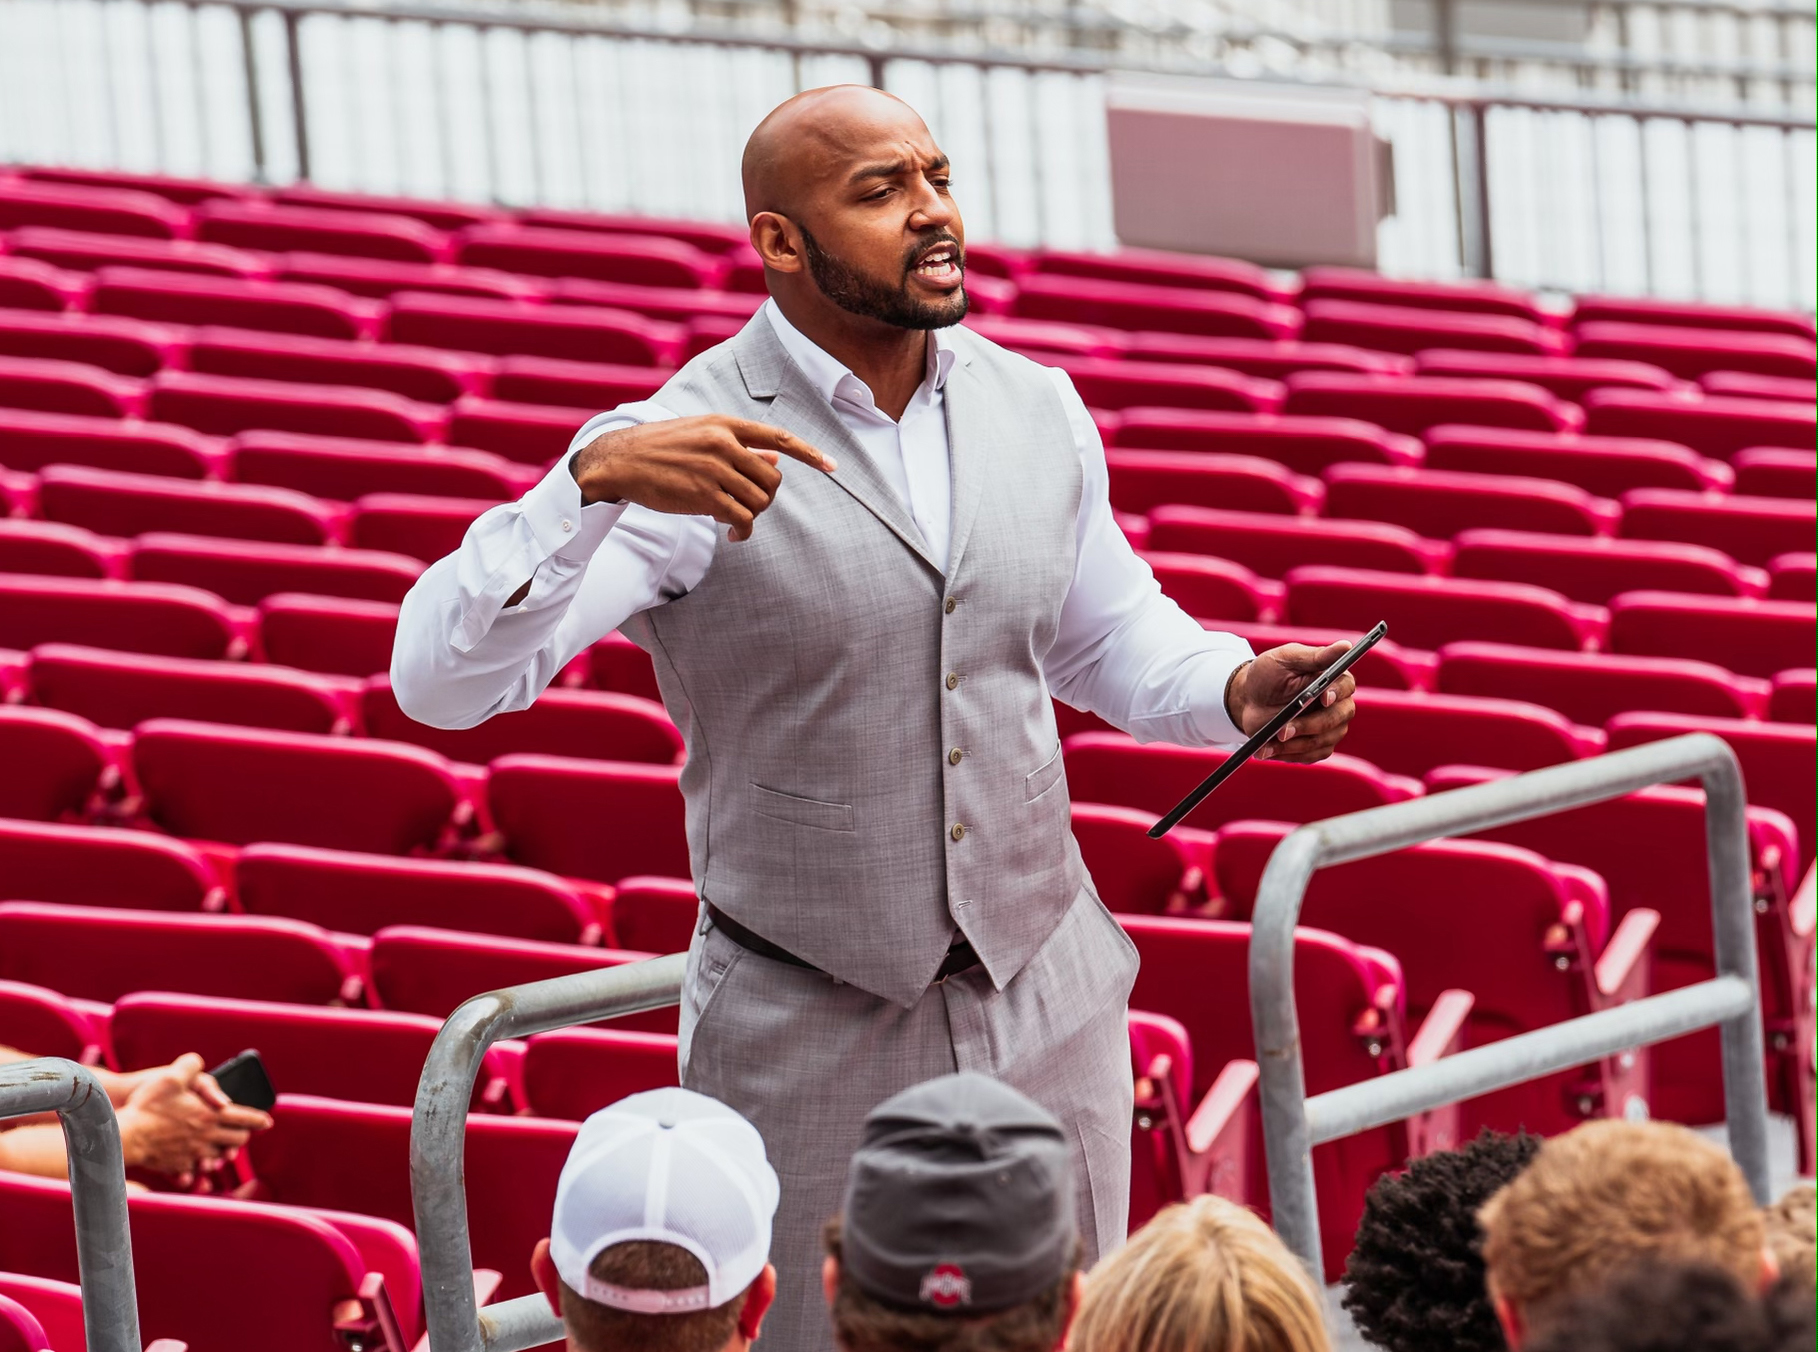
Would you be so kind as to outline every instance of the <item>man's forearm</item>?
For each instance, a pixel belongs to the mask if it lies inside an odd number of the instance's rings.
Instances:
[[[54,1178],[68,1178],[68,1169],[65,1141],[60,1125],[24,1125],[0,1132],[0,1170]]]

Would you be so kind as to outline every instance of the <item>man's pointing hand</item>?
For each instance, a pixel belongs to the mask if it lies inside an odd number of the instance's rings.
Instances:
[[[837,468],[834,460],[793,434],[775,426],[729,416],[707,415],[652,422],[605,432],[571,458],[571,470],[582,491],[583,503],[630,501],[663,513],[707,516],[730,527],[730,540],[748,540],[758,515],[771,504],[783,478],[778,463],[783,454],[829,474]]]

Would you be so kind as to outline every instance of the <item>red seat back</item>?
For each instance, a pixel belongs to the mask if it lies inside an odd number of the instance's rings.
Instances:
[[[0,573],[50,575],[100,580],[117,575],[120,555],[119,544],[79,527],[49,522],[13,519],[0,521]]]
[[[672,372],[668,368],[571,361],[547,357],[512,355],[498,358],[487,391],[493,398],[509,402],[558,406],[606,408],[651,397]]]
[[[692,882],[680,879],[632,875],[617,882],[612,901],[612,942],[621,949],[660,954],[686,951],[699,921],[700,904]]]
[[[350,729],[351,691],[329,678],[269,666],[116,653],[73,645],[45,644],[33,650],[29,671],[30,692],[37,703],[83,716],[104,727],[129,728],[151,717],[173,717],[322,734]]]
[[[103,267],[96,274],[88,308],[94,312],[197,325],[207,324],[344,339],[366,337],[378,313],[372,301],[354,298],[334,288],[307,284],[192,275],[134,267]]]
[[[1692,596],[1664,591],[1632,591],[1612,599],[1609,646],[1617,653],[1707,660],[1744,674],[1760,677],[1811,663],[1816,642],[1814,605],[1808,602]]]
[[[1357,420],[1332,417],[1280,416],[1157,407],[1124,407],[1112,443],[1121,448],[1204,451],[1257,456],[1278,462],[1299,473],[1317,475],[1332,464],[1347,461],[1390,464],[1419,462],[1423,455],[1418,441]]]
[[[0,355],[0,402],[9,407],[80,416],[118,418],[137,416],[143,408],[143,382],[80,361]]]
[[[1110,502],[1117,511],[1143,513],[1166,503],[1291,515],[1311,513],[1324,495],[1318,481],[1296,475],[1276,463],[1258,457],[1204,453],[1112,449],[1106,452],[1110,481]]]
[[[322,597],[308,594],[268,594],[259,605],[260,643],[267,661],[306,670],[362,677],[389,669],[398,615],[396,604]]]
[[[461,264],[536,276],[590,278],[656,286],[695,288],[712,284],[720,270],[712,256],[683,241],[652,236],[630,236],[502,223],[479,223],[463,230],[455,243],[455,256]]]
[[[79,466],[49,466],[39,475],[38,506],[44,518],[79,525],[105,535],[134,536],[151,531],[178,531],[190,534],[319,546],[335,536],[333,516],[311,497],[280,488],[195,482],[156,475],[128,474]]]
[[[1446,547],[1424,539],[1405,527],[1379,522],[1336,520],[1179,505],[1159,505],[1150,512],[1147,547],[1152,550],[1204,554],[1232,560],[1271,578],[1279,578],[1292,568],[1315,563],[1409,573],[1427,573],[1446,557]]]
[[[254,201],[218,199],[197,207],[196,238],[207,241],[274,252],[301,250],[412,262],[436,262],[446,255],[447,243],[441,232],[411,217]]]
[[[44,1346],[51,1352],[85,1352],[86,1342],[80,1288],[74,1282],[62,1282],[12,1273],[0,1273],[0,1294],[27,1310],[36,1321],[45,1335]]]
[[[144,910],[197,911],[217,905],[225,897],[206,858],[185,843],[148,832],[0,819],[0,891],[9,899],[46,901],[73,905],[124,906]]]
[[[1811,452],[1789,448],[1761,447],[1740,450],[1731,458],[1736,477],[1735,488],[1737,493],[1750,496],[1784,497],[1799,500],[1811,500],[1818,491],[1818,456]],[[1811,387],[1806,384],[1807,398]]]
[[[1206,884],[1202,868],[1209,856],[1210,836],[1193,828],[1179,827],[1157,841],[1146,834],[1154,815],[1130,808],[1082,802],[1071,805],[1072,830],[1101,901],[1115,914],[1159,914],[1198,902]]]
[[[401,555],[374,550],[215,539],[205,536],[150,531],[135,539],[126,565],[136,579],[177,583],[210,591],[236,604],[254,605],[276,594],[299,593],[385,603],[400,602],[421,572],[421,561]]]
[[[46,987],[15,981],[0,981],[0,1045],[22,1050],[36,1057],[60,1057],[79,1062],[97,1060],[101,1041],[90,1017],[67,997]]]
[[[1438,347],[1517,354],[1556,355],[1565,352],[1568,343],[1556,329],[1534,320],[1506,314],[1470,312],[1342,299],[1303,296],[1304,324],[1300,335],[1307,341],[1341,343],[1379,350],[1411,354]]]
[[[1684,541],[1716,548],[1746,564],[1764,565],[1781,553],[1809,550],[1812,544],[1816,509],[1813,500],[1689,493],[1671,489],[1636,489],[1623,495],[1622,535],[1629,538]]]
[[[538,1034],[528,1040],[523,1065],[523,1079],[529,1112],[542,1117],[582,1121],[593,1113],[632,1094],[679,1084],[677,1039],[666,1035],[585,1028]]]
[[[1038,274],[1021,279],[1010,312],[1017,317],[1059,320],[1124,329],[1275,339],[1296,337],[1300,316],[1291,308],[1237,292],[1080,277]]]
[[[137,422],[123,424],[111,418],[96,418],[0,408],[0,464],[16,470],[37,471],[50,464],[73,464],[124,472],[202,480],[220,458],[217,440],[190,429],[169,424]]]
[[[148,406],[152,416],[222,436],[254,429],[286,430],[299,433],[373,439],[409,444],[441,441],[444,428],[444,411],[436,405],[416,402],[385,389],[363,389],[344,384],[305,384],[293,381],[165,371],[151,379]]]
[[[1443,763],[1478,764],[1516,770],[1529,770],[1601,753],[1604,738],[1596,727],[1579,727],[1555,710],[1521,699],[1360,688],[1355,696],[1359,712],[1342,744],[1345,751],[1391,773],[1419,776]]]
[[[1584,395],[1585,431],[1595,435],[1648,437],[1675,441],[1705,455],[1725,460],[1744,447],[1768,445],[1808,449],[1814,442],[1815,416],[1813,406],[1779,401],[1708,395],[1694,400],[1681,391],[1665,392],[1600,388]]]
[[[1707,662],[1681,659],[1574,653],[1490,643],[1466,642],[1445,645],[1440,651],[1436,689],[1449,694],[1532,700],[1579,724],[1599,726],[1616,713],[1639,709],[1740,718],[1758,715],[1763,692],[1759,683]]]
[[[1521,382],[1433,376],[1386,377],[1370,374],[1314,371],[1290,375],[1283,413],[1358,418],[1397,432],[1418,435],[1435,426],[1448,423],[1517,428],[1548,432],[1575,430],[1578,420],[1575,408],[1537,386]]]
[[[113,759],[93,724],[76,715],[49,709],[0,706],[0,765],[7,769],[0,777],[0,817],[40,821],[76,820],[85,814],[112,769]]]
[[[1561,481],[1611,499],[1632,488],[1656,487],[1695,491],[1728,489],[1734,477],[1726,465],[1671,442],[1636,438],[1594,437],[1513,429],[1441,425],[1426,431],[1427,464],[1434,469],[1524,476]]]
[[[1388,621],[1390,635],[1402,644],[1432,650],[1450,641],[1474,639],[1577,651],[1597,634],[1605,615],[1601,609],[1574,604],[1557,592],[1526,584],[1412,576],[1312,565],[1289,571],[1288,619],[1292,624],[1364,631],[1380,620]]]
[[[321,385],[353,386],[385,391],[410,400],[446,404],[473,386],[481,362],[432,349],[210,327],[196,330],[187,348],[187,369],[211,375]]]
[[[404,555],[427,564],[455,552],[475,519],[503,499],[500,495],[482,499],[454,496],[430,496],[414,492],[368,492],[356,500],[349,541],[358,547]],[[471,452],[472,456],[493,458],[489,452]]]
[[[681,877],[691,876],[678,767],[581,761],[557,756],[515,753],[491,761],[487,793],[493,819],[505,836],[507,854],[516,861],[563,875],[610,882],[635,874]]]
[[[580,306],[526,307],[515,302],[410,292],[393,295],[384,321],[387,340],[471,352],[537,355],[584,361],[658,366],[670,361],[679,335],[671,327],[628,311]]]
[[[1460,533],[1453,541],[1452,576],[1463,578],[1524,583],[1545,587],[1577,601],[1606,606],[1620,592],[1646,588],[1726,596],[1760,595],[1767,581],[1758,569],[1741,565],[1719,550],[1694,544],[1600,538],[1493,529],[1475,529]]]
[[[119,650],[212,659],[239,655],[245,650],[238,619],[216,596],[192,587],[0,575],[0,646],[23,649],[50,642],[85,644]]]
[[[1607,533],[1616,516],[1615,505],[1571,485],[1550,480],[1405,466],[1340,464],[1325,471],[1326,497],[1323,514],[1330,517],[1388,521],[1432,538],[1448,538],[1467,528],[1495,528],[1585,536]]]
[[[367,735],[422,745],[455,760],[481,764],[517,752],[602,760],[672,765],[682,756],[682,739],[662,707],[638,697],[591,690],[559,689],[546,690],[527,710],[497,715],[474,728],[455,730],[436,729],[409,718],[399,707],[387,677],[375,676],[366,681],[362,705]]]

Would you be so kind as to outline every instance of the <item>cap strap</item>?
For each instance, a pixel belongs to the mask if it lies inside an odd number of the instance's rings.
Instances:
[[[670,1290],[660,1290],[629,1288],[602,1281],[589,1275],[581,1292],[585,1298],[623,1311],[652,1315],[679,1314],[710,1309],[710,1288],[706,1285]]]

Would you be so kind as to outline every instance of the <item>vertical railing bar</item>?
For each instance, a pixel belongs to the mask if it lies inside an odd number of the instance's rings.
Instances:
[[[517,35],[525,84],[525,113],[529,135],[533,201],[538,204],[545,204],[549,201],[544,151],[539,130],[537,82],[533,56],[534,34],[520,30]]]
[[[169,172],[168,146],[159,63],[156,50],[157,44],[155,18],[157,0],[140,0],[140,7],[145,27],[148,82],[150,96],[151,124],[155,164],[160,171]]]
[[[261,92],[253,28],[254,9],[240,6],[237,11],[242,50],[249,138],[256,183],[269,184],[270,178],[266,150],[264,120],[261,105]]]
[[[286,38],[286,58],[291,90],[294,147],[299,180],[305,183],[313,182],[307,116],[307,102],[304,86],[299,16],[295,11],[285,10],[284,15],[284,26]]]
[[[213,176],[210,167],[215,161],[213,120],[209,113],[200,28],[200,6],[196,0],[186,0],[187,26],[191,72],[191,94],[196,106],[196,110],[203,176]]]
[[[453,121],[450,114],[446,51],[447,25],[437,20],[429,25],[427,39],[430,64],[431,97],[435,108],[438,131],[438,157],[440,164],[441,196],[454,197],[457,180]]]
[[[487,184],[490,200],[497,204],[503,203],[499,173],[500,165],[494,121],[495,100],[491,75],[490,35],[496,30],[490,25],[477,25],[476,30],[479,56],[477,90],[477,101],[482,128],[483,159],[487,169]]]
[[[1695,297],[1703,300],[1706,295],[1704,276],[1705,271],[1702,253],[1702,231],[1700,227],[1700,199],[1698,189],[1698,143],[1695,124],[1689,119],[1681,119],[1685,134],[1686,156],[1686,175],[1688,214],[1687,218],[1691,244],[1692,290]]]

